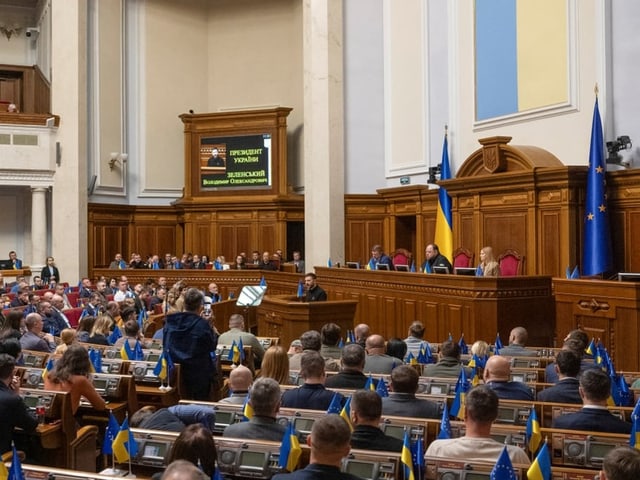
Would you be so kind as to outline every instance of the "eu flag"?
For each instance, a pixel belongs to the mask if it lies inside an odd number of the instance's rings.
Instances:
[[[491,472],[490,477],[491,480],[516,480],[516,476],[508,453],[506,445],[505,445],[494,467]]]
[[[442,416],[441,418],[440,431],[438,435],[438,439],[447,439],[452,438],[452,431],[449,417],[449,413],[446,402],[445,400]]]
[[[14,444],[12,442],[12,462],[10,468],[8,472],[8,480],[24,480],[25,478],[24,473],[22,469],[21,461],[18,453]]]
[[[304,289],[303,282],[301,281],[298,282],[297,294],[297,298],[302,298],[304,294]]]
[[[452,259],[453,247],[452,218],[452,203],[451,198],[448,194],[446,189],[440,186],[438,194],[438,202],[436,216],[435,234],[434,239],[439,248],[440,253],[448,259]],[[449,164],[448,145],[447,133],[445,128],[445,132],[442,155],[440,180],[447,180],[452,178]]]
[[[331,401],[326,413],[329,414],[337,414],[339,415],[342,408],[342,406],[341,401],[342,397],[338,392],[334,392],[334,394]]]
[[[608,211],[606,197],[606,164],[604,152],[603,133],[597,98],[596,98],[593,116],[589,156],[589,168],[587,180],[584,223],[585,223],[582,273],[586,276],[598,275],[613,270],[613,255]]]
[[[102,449],[102,454],[113,454],[112,445],[115,438],[119,432],[120,427],[116,419],[111,411],[109,411],[109,417],[107,425],[105,431],[104,439]]]

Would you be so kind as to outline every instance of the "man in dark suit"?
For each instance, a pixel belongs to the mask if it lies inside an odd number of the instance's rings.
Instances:
[[[12,268],[15,269],[22,269],[22,260],[18,259],[17,257],[17,253],[14,251],[10,251],[9,254],[9,259],[12,264]]]
[[[579,382],[577,378],[580,371],[580,358],[573,352],[569,350],[561,350],[556,356],[556,361],[554,364],[559,380],[554,386],[545,389],[538,393],[537,400],[545,402],[567,403],[582,404],[582,399],[579,392]]]
[[[19,427],[28,433],[34,432],[38,424],[37,419],[31,414],[19,394],[19,390],[20,382],[14,381],[15,360],[10,354],[2,353],[0,356],[0,455],[11,450],[11,443],[15,428]]]
[[[399,365],[391,373],[390,387],[391,391],[388,397],[382,398],[382,413],[386,415],[425,418],[440,418],[439,406],[434,402],[423,399],[417,399],[415,395],[418,388],[419,377],[417,371],[412,367],[408,365]]]
[[[359,344],[348,344],[342,349],[341,366],[340,372],[327,378],[325,385],[330,388],[342,388],[359,389],[363,388],[367,381],[367,377],[363,372],[365,361],[365,351]]]
[[[611,382],[609,376],[600,369],[590,369],[583,372],[580,377],[580,394],[583,400],[583,408],[578,412],[558,416],[553,420],[552,427],[555,428],[613,433],[630,433],[632,425],[611,414],[607,408],[607,400],[611,393]]]
[[[379,427],[382,411],[382,403],[381,398],[376,392],[369,390],[358,390],[351,396],[351,420],[354,427],[351,438],[351,444],[352,448],[384,451],[401,452],[403,445],[403,441],[397,438],[386,435]]]
[[[532,390],[524,383],[514,381],[510,381],[511,372],[509,359],[501,356],[494,355],[487,360],[483,375],[485,384],[495,392],[500,399],[534,401]]]
[[[60,282],[60,274],[53,257],[47,257],[46,264],[43,268],[40,275],[44,284],[48,286],[53,282],[57,283]]]
[[[228,437],[276,441],[281,442],[287,427],[281,424],[276,421],[277,413],[279,411],[281,398],[281,391],[278,383],[273,379],[266,377],[255,380],[251,388],[248,403],[253,409],[254,413],[248,422],[242,422],[233,424],[226,427],[222,435]]]
[[[338,415],[332,414],[320,418],[313,423],[311,433],[307,438],[307,443],[310,448],[310,462],[304,469],[300,469],[288,474],[280,474],[273,476],[271,480],[359,480],[360,478],[348,473],[341,472],[342,460],[350,453],[350,442],[351,432],[345,420]]]
[[[334,392],[325,388],[324,384],[325,378],[325,360],[318,351],[307,351],[302,354],[300,374],[306,382],[298,388],[285,391],[282,397],[282,407],[322,410],[326,411],[329,407],[336,392]],[[342,394],[337,394],[341,404],[345,403]]]

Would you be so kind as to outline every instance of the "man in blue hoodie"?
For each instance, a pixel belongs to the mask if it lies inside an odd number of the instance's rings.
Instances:
[[[182,379],[186,394],[186,398],[198,400],[211,400],[211,385],[216,383],[218,376],[215,355],[217,344],[217,335],[207,321],[200,316],[204,303],[204,296],[197,288],[189,288],[186,293],[184,299],[184,311],[167,315],[163,332],[163,347],[169,354],[173,362],[181,364]]]

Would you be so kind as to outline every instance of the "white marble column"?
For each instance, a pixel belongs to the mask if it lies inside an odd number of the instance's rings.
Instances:
[[[309,270],[316,265],[326,265],[329,258],[334,262],[344,262],[344,160],[343,75],[343,0],[304,0],[303,8],[304,102],[304,175],[305,193],[305,260]]]
[[[31,236],[32,240],[31,265],[35,272],[38,268],[43,266],[45,262],[47,241],[47,231],[46,198],[47,188],[43,187],[31,187],[32,198],[31,205]]]

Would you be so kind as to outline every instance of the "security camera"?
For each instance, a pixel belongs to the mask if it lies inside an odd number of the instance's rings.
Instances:
[[[40,31],[40,28],[38,27],[28,27],[26,30],[26,36],[29,37],[35,36],[39,35]]]

